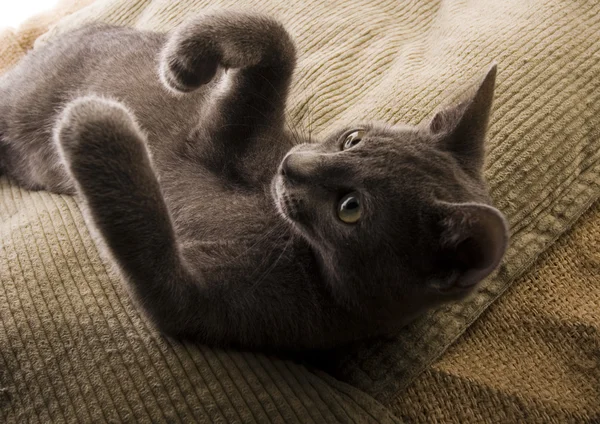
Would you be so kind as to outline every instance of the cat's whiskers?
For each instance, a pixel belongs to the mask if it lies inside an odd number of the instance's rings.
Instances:
[[[239,123],[227,123],[229,124],[224,124],[218,127],[217,130],[221,130],[227,128],[236,127],[259,128],[271,128],[267,125],[260,125],[256,124],[252,125]],[[290,134],[292,138],[292,146],[303,143],[296,129],[290,126],[289,119],[285,119],[285,124],[288,128],[290,130]],[[264,117],[267,118],[262,112],[253,106],[249,106],[254,110],[259,113]],[[264,100],[269,100],[260,96],[256,96]],[[282,140],[276,140],[279,142]],[[259,137],[255,139],[260,139]]]
[[[306,107],[305,111],[302,116],[302,124],[308,114],[308,125],[301,127],[303,128],[307,128],[308,133],[305,137],[308,141],[309,145],[313,143],[312,136],[313,130],[313,126],[314,122],[312,118],[313,116],[311,109],[311,103],[316,95],[316,91],[311,81],[307,81],[310,86],[309,88],[309,92],[312,93],[306,103]]]
[[[295,145],[302,144],[303,142],[303,138],[299,133],[297,127],[296,127],[287,107],[285,107],[284,110],[285,117],[284,119],[284,123],[289,131]],[[268,78],[267,79],[264,75],[260,75],[268,85],[269,84],[279,99],[283,104],[287,104],[286,100]],[[264,100],[268,101],[270,100],[264,97],[258,97]]]
[[[244,257],[263,242],[269,240],[270,242],[271,237],[277,232],[283,229],[285,230],[287,226],[284,222],[279,222],[266,232],[253,243],[249,246],[242,252],[226,261],[224,264],[227,265],[231,264],[236,261],[243,257]],[[280,236],[277,237],[280,239]]]
[[[219,130],[232,127],[239,127],[258,128],[270,128],[270,126],[268,125],[260,125],[256,124],[252,125],[239,123],[230,123],[226,124],[223,124],[215,129]]]
[[[266,280],[267,277],[271,274],[294,241],[294,234],[290,232],[290,237],[288,241],[287,241],[278,257],[260,277],[258,280],[245,290],[245,296],[251,295],[252,291],[259,287],[262,282]],[[278,245],[279,243],[275,244]]]
[[[269,128],[269,126],[265,125],[253,125],[234,123],[230,123],[228,124],[224,124],[218,127],[217,130],[221,130],[226,128],[237,127],[246,127],[250,128],[261,127]],[[281,139],[277,139],[270,137],[253,137],[254,140],[265,140],[275,142],[281,142],[282,140]],[[293,135],[294,141],[293,143],[292,141],[292,147],[294,144],[299,144],[302,142],[296,139],[297,136]],[[286,141],[288,141],[287,138]]]
[[[267,251],[262,252],[262,258],[259,263],[255,265],[253,271],[248,278],[248,282],[256,278],[256,282],[248,286],[244,285],[239,287],[239,294],[243,295],[247,295],[263,281],[272,271],[276,266],[285,252],[293,241],[293,234],[283,225],[278,225],[269,233],[272,234],[279,230],[283,229],[284,230],[277,235],[275,240],[270,239],[269,244],[272,247]],[[287,235],[289,238],[277,259],[272,264],[268,266],[267,270],[259,276],[256,276],[256,272],[262,270],[275,250],[281,245],[281,242]],[[237,257],[240,258],[243,254]],[[248,248],[246,252],[250,251]]]
[[[299,121],[302,125],[300,127],[302,131],[302,143],[313,144],[312,136],[313,130],[313,125],[312,114],[310,105],[316,94],[312,82],[308,81],[308,83],[310,86],[308,92],[312,93],[308,99],[305,104],[306,108],[305,108]],[[288,111],[288,120],[292,125],[295,121],[292,118]],[[307,114],[308,116],[308,125],[304,125]],[[304,89],[307,87],[303,87]]]

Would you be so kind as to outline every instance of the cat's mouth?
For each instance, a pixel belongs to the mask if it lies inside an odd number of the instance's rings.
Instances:
[[[285,176],[280,175],[275,178],[272,187],[272,192],[275,204],[280,214],[285,218],[297,224],[299,216],[298,210],[299,208],[299,201],[296,196],[294,196],[286,185]]]

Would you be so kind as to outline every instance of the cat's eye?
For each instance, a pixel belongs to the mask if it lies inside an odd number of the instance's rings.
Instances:
[[[347,135],[344,140],[342,146],[342,150],[346,150],[351,148],[353,147],[361,141],[364,136],[365,132],[362,130],[356,130]]]
[[[337,213],[340,220],[348,224],[353,224],[359,221],[361,217],[362,211],[362,207],[360,199],[357,193],[350,193],[341,199],[338,204]]]

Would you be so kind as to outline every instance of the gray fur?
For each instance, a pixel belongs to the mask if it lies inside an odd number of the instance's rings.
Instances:
[[[128,288],[147,315],[167,334],[217,345],[300,349],[327,347],[382,334],[389,334],[423,312],[439,304],[465,297],[499,264],[507,244],[507,228],[501,213],[491,206],[481,174],[484,137],[492,102],[495,74],[494,66],[472,96],[461,104],[441,110],[431,121],[417,127],[356,124],[366,135],[356,146],[342,151],[344,136],[354,128],[339,129],[323,140],[308,142],[285,130],[285,100],[295,64],[295,46],[281,24],[263,16],[220,11],[194,17],[168,35],[96,24],[64,35],[30,54],[0,80],[0,171],[28,189],[80,195],[87,218],[128,282]],[[339,199],[349,192],[359,193],[364,213],[356,224],[343,223],[335,214]]]

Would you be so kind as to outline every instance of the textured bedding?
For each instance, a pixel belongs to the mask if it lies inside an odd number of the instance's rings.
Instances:
[[[408,391],[431,390],[432,362],[565,231],[600,195],[600,5],[595,0],[567,1],[552,0],[402,1],[367,0],[286,2],[281,0],[211,1],[172,1],[98,0],[61,20],[36,42],[41,44],[57,33],[96,20],[147,29],[169,30],[190,14],[208,7],[246,7],[271,14],[283,21],[297,41],[300,58],[289,108],[290,122],[318,134],[340,124],[372,119],[392,123],[419,123],[441,104],[458,99],[493,61],[499,63],[498,85],[487,150],[486,173],[496,205],[508,216],[513,239],[504,263],[478,294],[464,302],[437,310],[402,331],[394,341],[369,343],[336,357],[330,372],[339,379],[291,362],[253,354],[208,349],[161,338],[137,313],[119,280],[100,256],[84,224],[76,201],[69,197],[23,191],[4,178],[0,179],[0,416],[7,421],[152,421],[272,422],[395,421],[387,404],[402,418],[420,420],[401,402]],[[14,63],[53,20],[89,2],[64,1],[56,13],[28,23],[18,32],[0,33],[0,71]],[[410,405],[419,410],[417,395]]]

